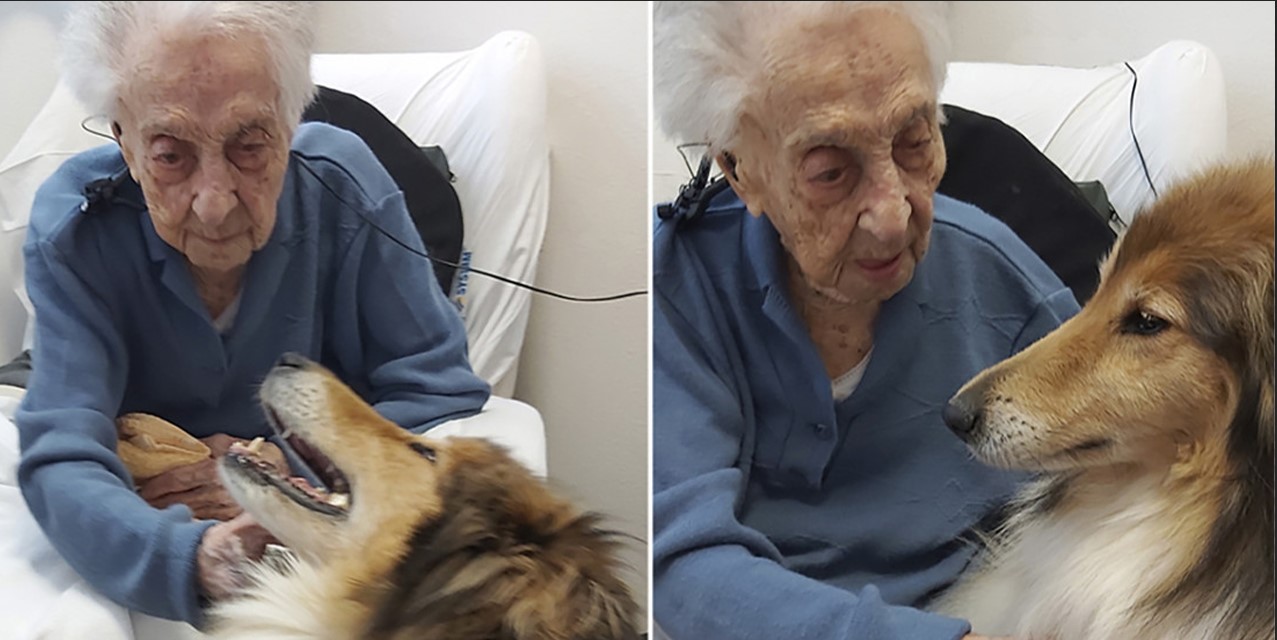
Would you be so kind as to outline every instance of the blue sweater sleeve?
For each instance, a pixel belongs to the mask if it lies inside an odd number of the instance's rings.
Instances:
[[[761,532],[742,525],[737,516],[751,446],[741,402],[727,351],[716,340],[718,320],[704,306],[695,310],[701,317],[689,320],[658,288],[653,311],[653,529],[654,608],[659,626],[675,640],[773,640],[777,639],[954,640],[970,630],[966,622],[884,602],[872,585],[854,594],[793,572],[780,565],[780,553]]]
[[[117,438],[114,424],[129,367],[128,354],[109,307],[81,273],[77,273],[51,243],[34,240],[24,246],[27,287],[37,317],[33,360],[38,363],[16,417],[22,453],[18,470],[19,485],[33,515],[58,553],[92,586],[117,603],[156,616],[199,624],[202,620],[194,557],[203,534],[213,521],[194,521],[188,508],[180,504],[161,511],[151,507],[133,491],[130,477],[115,451]]]
[[[490,387],[474,373],[469,363],[465,329],[458,313],[438,286],[430,263],[371,227],[371,223],[423,254],[426,250],[409,216],[401,194],[396,190],[375,204],[352,242],[339,279],[340,303],[355,312],[345,316],[344,321],[358,325],[332,334],[342,338],[357,334],[358,352],[349,357],[360,361],[352,370],[365,372],[369,401],[386,418],[419,434],[442,422],[478,413],[489,397]],[[338,348],[349,350],[351,343]]]

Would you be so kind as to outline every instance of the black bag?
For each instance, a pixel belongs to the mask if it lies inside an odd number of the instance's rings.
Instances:
[[[1079,303],[1083,304],[1094,294],[1099,281],[1098,264],[1117,238],[1105,214],[1097,210],[1079,187],[1020,133],[1002,121],[951,105],[943,105],[948,122],[942,129],[948,160],[946,172],[937,190],[945,195],[977,206],[1007,224],[1057,275],[1073,292]]]
[[[363,139],[403,193],[409,213],[429,255],[455,264],[460,261],[463,239],[463,222],[460,202],[450,180],[451,176],[446,168],[441,168],[401,130],[372,105],[353,95],[321,86],[315,99],[304,112],[303,121],[320,121],[351,131]],[[434,261],[433,268],[439,284],[446,296],[451,291],[455,268]]]

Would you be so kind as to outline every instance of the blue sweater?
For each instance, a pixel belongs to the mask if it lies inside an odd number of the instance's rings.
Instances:
[[[118,603],[149,614],[201,624],[202,612],[195,571],[195,551],[210,521],[195,521],[185,505],[156,511],[133,492],[131,478],[117,456],[114,417],[127,412],[156,413],[199,437],[221,432],[247,438],[271,433],[256,399],[256,387],[282,352],[298,352],[328,366],[390,420],[417,431],[478,411],[489,396],[489,387],[470,370],[463,323],[436,283],[429,262],[404,250],[370,228],[360,214],[418,250],[424,250],[394,182],[358,137],[327,125],[306,123],[295,134],[273,235],[247,265],[239,310],[227,335],[219,335],[198,295],[184,257],[156,236],[137,184],[126,179],[107,206],[81,213],[84,184],[125,170],[116,145],[94,149],[70,159],[38,190],[24,250],[28,291],[36,312],[33,376],[16,417],[22,452],[17,478],[29,507],[55,548],[87,582]]]
[[[884,304],[875,325],[875,346],[863,379],[850,398],[836,404],[819,354],[787,296],[783,249],[768,219],[751,217],[732,192],[726,191],[694,222],[658,221],[654,234],[653,318],[654,612],[657,623],[675,640],[952,640],[969,631],[968,623],[914,609],[956,579],[975,549],[961,538],[1012,494],[1019,477],[981,465],[944,426],[939,413],[949,397],[976,372],[1026,347],[1077,311],[1073,295],[1005,225],[972,207],[938,195],[930,250],[907,287]]]

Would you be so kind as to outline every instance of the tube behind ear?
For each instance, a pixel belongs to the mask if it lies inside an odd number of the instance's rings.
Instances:
[[[657,208],[658,215],[664,220],[681,216],[686,219],[692,217],[700,202],[702,194],[707,184],[711,165],[710,155],[705,155],[702,159],[695,174],[689,182],[680,187],[679,193],[674,202],[660,205]]]

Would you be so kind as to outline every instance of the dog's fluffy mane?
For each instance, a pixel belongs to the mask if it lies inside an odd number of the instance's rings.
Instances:
[[[1193,457],[1165,478],[1157,469],[1087,467],[1047,473],[1030,483],[1008,508],[1009,518],[986,539],[990,553],[978,568],[936,603],[936,609],[955,615],[977,615],[989,626],[1015,619],[1035,630],[1055,629],[1061,640],[1074,640],[1075,634],[1107,638],[1209,637],[1213,640],[1259,640],[1273,637],[1274,627],[1274,348],[1274,166],[1271,158],[1216,167],[1173,187],[1133,223],[1105,264],[1105,286],[1120,286],[1125,276],[1155,268],[1156,286],[1170,290],[1185,305],[1182,329],[1217,357],[1227,375],[1227,414],[1218,417],[1221,456]],[[1049,584],[1055,597],[1069,602],[1045,602],[1037,591]],[[1044,582],[1018,582],[1016,576],[1033,576]],[[1058,621],[1068,621],[1069,631],[1053,627]]]
[[[250,585],[241,596],[220,604],[214,613],[219,637],[282,640],[366,638],[372,640],[636,640],[637,607],[619,576],[620,565],[614,553],[625,536],[600,527],[601,515],[579,512],[505,457],[481,458],[464,463],[440,482],[442,513],[418,524],[391,574],[366,579],[336,573],[332,567],[289,556],[256,563],[249,572]]]
[[[1125,237],[1121,250],[1137,256],[1174,235],[1180,242],[1174,249],[1188,262],[1187,279],[1181,284],[1189,301],[1190,331],[1228,364],[1239,383],[1239,393],[1227,433],[1231,479],[1205,548],[1187,574],[1177,584],[1141,604],[1156,623],[1156,612],[1176,611],[1189,618],[1204,616],[1212,610],[1225,612],[1220,627],[1229,631],[1228,637],[1245,638],[1248,629],[1273,628],[1274,490],[1274,302],[1273,161],[1255,160],[1242,165],[1218,167],[1168,192],[1156,206],[1181,213],[1177,216],[1152,217]],[[1203,185],[1208,185],[1212,215],[1202,215]],[[1228,216],[1243,220],[1241,224],[1219,224]],[[1120,268],[1124,258],[1119,252],[1114,268]]]
[[[620,544],[620,534],[600,528],[601,517],[592,513],[578,513],[534,487],[520,487],[506,468],[473,466],[451,475],[443,489],[444,516],[419,526],[409,544],[409,551],[387,583],[369,588],[389,590],[370,620],[370,637],[386,637],[395,629],[414,629],[414,638],[572,639],[638,637],[632,623],[637,612],[625,586],[619,579],[614,551]],[[501,621],[500,628],[492,628],[493,620]]]

